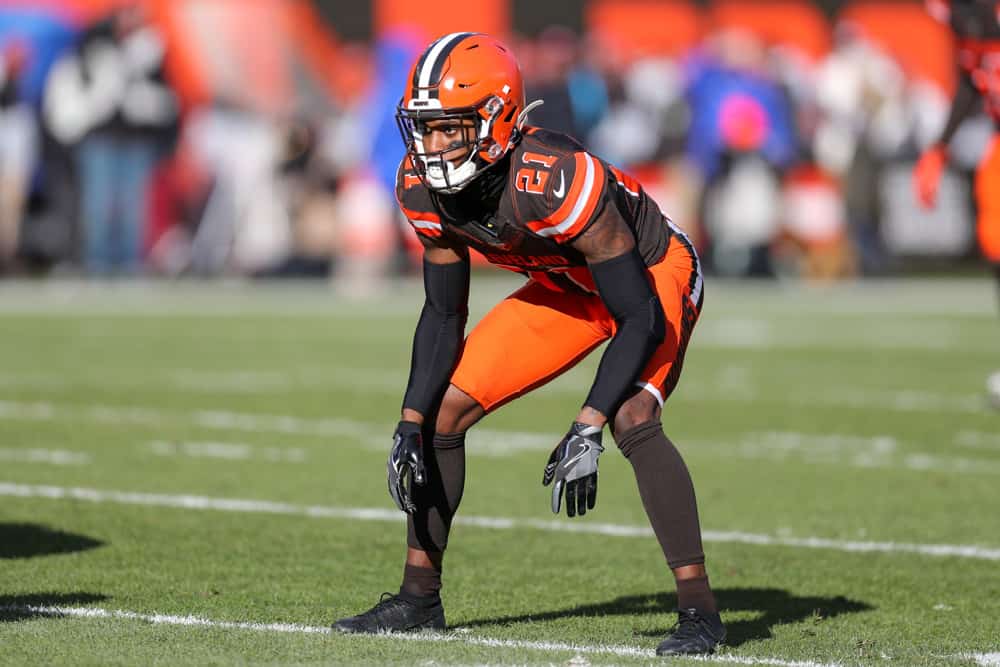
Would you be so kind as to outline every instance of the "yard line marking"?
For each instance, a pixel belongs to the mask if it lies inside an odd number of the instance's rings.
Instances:
[[[41,606],[27,605],[0,606],[0,611],[31,614],[48,617],[115,618],[158,624],[267,632],[341,636],[328,627],[303,625],[291,623],[269,623],[218,621],[194,616],[178,616],[158,613],[146,614],[129,611],[98,608]],[[366,635],[367,638],[378,638],[387,640],[448,643],[456,643],[499,648],[510,648],[595,654],[610,654],[625,657],[654,658],[656,653],[651,649],[625,645],[593,645],[558,642],[503,639],[475,636],[462,633],[422,633]],[[793,661],[776,658],[741,656],[723,654],[699,659],[706,662],[721,662],[748,665],[777,665],[781,667],[837,667],[837,663],[818,663],[810,661]]]
[[[956,474],[1000,474],[1000,462],[995,460],[958,457],[945,457],[918,451],[897,451],[898,442],[890,436],[867,437],[844,434],[810,434],[776,431],[745,434],[731,442],[686,440],[688,454],[716,451],[749,459],[771,459],[784,460],[794,456],[805,463],[922,471],[930,470]],[[299,435],[346,438],[358,441],[367,449],[385,452],[388,448],[388,430],[381,430],[379,424],[346,418],[309,418],[284,415],[253,414],[214,410],[171,413],[151,408],[101,405],[59,406],[48,403],[27,403],[0,400],[0,418],[48,421],[64,418],[85,419],[101,423],[161,426],[183,422],[210,429],[229,431],[270,432]],[[551,433],[497,430],[476,427],[469,433],[467,451],[469,456],[498,457],[511,456],[523,451],[548,451],[554,446],[555,436]],[[289,461],[297,455],[290,452]]]
[[[10,461],[24,463],[43,463],[55,465],[85,465],[91,463],[91,458],[89,454],[83,452],[37,448],[22,449],[16,448],[0,448],[0,461]]]
[[[839,465],[866,468],[904,469],[964,474],[1000,474],[1000,460],[936,455],[931,453],[905,450],[897,439],[889,435],[863,436],[844,434],[816,434],[791,431],[765,431],[742,434],[727,442],[707,441],[688,439],[683,441],[691,453],[711,452],[753,460],[795,461],[808,464]]]
[[[155,440],[147,443],[148,450],[158,456],[170,457],[181,456],[192,458],[211,458],[229,460],[243,460],[260,459],[273,462],[285,462],[300,463],[306,461],[306,451],[300,448],[260,447],[244,443],[204,441],[186,441],[178,442],[162,440]]]
[[[955,444],[959,446],[973,448],[1000,450],[1000,434],[968,430],[963,430],[956,434],[955,439]]]
[[[245,499],[221,498],[192,495],[155,494],[0,482],[0,496],[79,500],[89,502],[155,506],[189,509],[304,516],[308,517],[374,521],[404,522],[406,516],[397,510],[378,508],[297,505],[292,503]],[[971,545],[927,544],[841,540],[817,537],[793,537],[730,531],[705,530],[702,535],[703,540],[709,542],[820,549],[859,553],[906,553],[938,557],[956,557],[1000,561],[1000,548]],[[653,533],[650,527],[624,524],[590,523],[505,517],[467,516],[458,515],[454,521],[459,524],[497,530],[531,529],[552,532],[563,532],[621,537],[652,537]]]
[[[983,667],[1000,667],[1000,652],[994,653],[968,654],[962,657],[967,657],[977,662],[977,664]]]
[[[180,413],[171,413],[150,408],[100,405],[62,406],[49,403],[30,403],[0,400],[0,418],[51,421],[62,418],[85,419],[101,423],[165,426],[171,423],[190,423],[203,428],[228,431],[269,432],[326,437],[350,438],[387,452],[391,441],[391,424],[386,424],[382,430],[379,424],[344,418],[306,418],[284,415],[265,415],[213,410],[202,410]],[[521,450],[547,450],[552,448],[559,439],[555,434],[496,430],[478,427],[469,435],[471,455],[500,456]]]
[[[811,434],[775,431],[746,434],[731,442],[687,440],[689,454],[718,451],[748,459],[798,460],[809,464],[848,465],[856,467],[982,475],[1000,474],[1000,461],[962,457],[946,457],[919,451],[899,451],[898,442],[890,436],[867,437],[844,434]],[[43,403],[24,403],[0,400],[0,418],[49,421],[64,417],[83,418],[102,423],[132,423],[156,426],[185,421],[200,427],[218,430],[259,432],[266,431],[288,434],[349,438],[359,441],[367,449],[385,451],[387,444],[378,424],[345,418],[307,418],[284,415],[262,415],[213,410],[200,410],[184,413],[169,413],[151,408],[96,405],[69,407]],[[507,431],[478,428],[470,431],[468,452],[470,456],[496,457],[512,456],[522,451],[548,451],[554,441],[551,433]],[[223,447],[204,447],[194,444],[182,453],[188,456],[238,459],[242,457],[234,452],[222,453]],[[286,454],[268,450],[265,459],[298,461],[305,456],[301,450],[288,450]],[[167,455],[167,446],[158,444],[155,453]]]

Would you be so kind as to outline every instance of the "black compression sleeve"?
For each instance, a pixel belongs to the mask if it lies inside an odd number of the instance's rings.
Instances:
[[[423,264],[425,301],[414,336],[409,380],[402,407],[415,410],[426,417],[436,406],[446,387],[462,344],[467,317],[470,273],[468,260],[446,264],[434,264],[425,259]]]
[[[611,418],[657,347],[665,338],[665,318],[661,304],[650,284],[643,259],[636,247],[630,252],[603,262],[590,264],[590,270],[602,299],[618,326],[617,331],[603,354],[594,383],[585,404]]]
[[[971,115],[978,100],[978,93],[970,76],[964,69],[959,68],[956,91],[945,126],[937,142],[946,146],[950,141],[963,121]]]

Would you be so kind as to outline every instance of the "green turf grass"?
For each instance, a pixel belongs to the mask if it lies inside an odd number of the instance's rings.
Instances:
[[[398,587],[406,538],[400,521],[325,518],[0,495],[0,664],[563,664],[575,657],[574,650],[543,648],[540,643],[624,646],[650,651],[672,624],[673,587],[654,539],[456,524],[447,561],[444,596],[453,641],[374,638],[161,624],[142,619],[53,617],[31,612],[32,607],[89,608],[261,624],[292,623],[316,628],[371,606],[382,591]],[[392,509],[384,483],[384,460],[406,378],[410,336],[420,302],[419,285],[405,284],[378,298],[351,301],[312,286],[94,286],[7,286],[0,296],[0,484],[244,499],[326,507]],[[680,387],[665,411],[665,426],[692,468],[704,529],[793,538],[1000,547],[1000,415],[986,409],[982,389],[987,372],[1000,366],[1000,333],[989,283],[970,281],[878,283],[830,289],[709,284],[706,308],[694,336]],[[973,664],[968,654],[1000,652],[1000,561],[886,551],[865,553],[712,539],[706,543],[710,572],[731,636],[722,658],[853,664]],[[596,368],[596,355],[565,377],[492,415],[468,437],[468,481],[460,516],[549,521],[548,492],[539,483],[547,452],[573,418]],[[572,524],[646,526],[629,467],[612,446],[602,458],[598,507]],[[477,275],[473,288],[473,321],[516,283]],[[649,664],[656,659],[597,652],[578,658],[576,664]],[[497,647],[473,643],[485,637],[510,642]]]

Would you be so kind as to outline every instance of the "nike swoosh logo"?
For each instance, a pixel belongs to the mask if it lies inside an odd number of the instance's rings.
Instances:
[[[563,462],[563,466],[566,468],[570,467],[585,456],[591,449],[590,443],[583,443],[581,446],[581,451],[576,455],[572,458],[568,460]]]
[[[560,172],[560,184],[559,188],[553,190],[553,195],[558,198],[562,199],[565,193],[564,171],[562,169]]]

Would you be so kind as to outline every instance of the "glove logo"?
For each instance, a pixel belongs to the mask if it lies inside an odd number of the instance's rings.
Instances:
[[[411,514],[417,509],[413,499],[414,487],[424,485],[426,476],[420,426],[411,422],[401,421],[393,437],[393,445],[387,460],[387,477],[389,493],[396,505],[401,511]]]
[[[579,443],[580,449],[579,453],[567,460],[563,461],[562,465],[567,468],[571,467],[589,453],[591,449],[591,445],[586,442]]]
[[[581,423],[575,422],[559,444],[553,450],[545,467],[542,482],[545,487],[554,482],[551,498],[551,510],[558,515],[565,495],[567,515],[571,517],[584,514],[595,506],[597,493],[598,459],[604,448],[601,443],[601,428]]]

